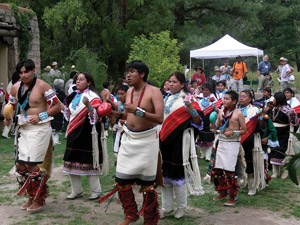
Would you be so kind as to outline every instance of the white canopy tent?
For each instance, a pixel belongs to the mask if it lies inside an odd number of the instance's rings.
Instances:
[[[256,56],[257,58],[257,64],[258,62],[258,57],[263,55],[263,50],[254,47],[250,47],[238,41],[230,36],[231,35],[226,34],[226,35],[214,43],[206,47],[190,51],[190,69],[191,67],[191,58],[202,59],[204,63],[204,59],[228,58],[231,58],[239,56],[245,57],[246,56]]]

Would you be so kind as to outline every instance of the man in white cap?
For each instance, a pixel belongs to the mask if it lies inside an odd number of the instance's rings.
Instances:
[[[60,70],[58,70],[58,64],[55,60],[53,63],[52,61],[51,68],[51,69],[49,73],[50,76],[55,76],[59,78],[62,78],[62,74]]]
[[[291,75],[294,70],[294,68],[288,64],[288,60],[287,59],[282,57],[281,60],[281,62],[283,66],[280,76],[280,90],[282,91],[286,88],[290,87],[290,84],[289,79]]]

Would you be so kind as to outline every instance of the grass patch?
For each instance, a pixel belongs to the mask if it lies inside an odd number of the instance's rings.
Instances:
[[[260,192],[255,196],[248,196],[246,189],[242,188],[239,195],[239,200],[234,213],[239,213],[239,207],[254,208],[271,210],[283,214],[287,217],[295,216],[300,219],[300,188],[295,185],[289,180],[274,179],[266,189]],[[96,201],[86,205],[82,205],[79,200],[74,202],[68,201],[62,211],[54,213],[53,209],[50,207],[38,214],[30,214],[23,218],[15,219],[12,224],[22,224],[29,225],[46,224],[42,222],[47,219],[48,224],[66,225],[64,224],[77,225],[86,225],[99,224],[99,218],[97,212],[104,210],[104,205],[99,205]],[[9,139],[1,139],[1,153],[0,176],[0,201],[2,205],[17,207],[18,202],[24,201],[24,199],[16,200],[15,193],[17,188],[16,181],[7,175],[14,162],[13,143],[13,138]],[[203,184],[206,193],[201,196],[190,196],[188,206],[200,209],[199,213],[193,214],[179,220],[171,217],[161,220],[159,224],[166,225],[179,225],[183,224],[188,225],[198,224],[200,216],[204,213],[214,214],[224,211],[223,201],[217,202],[212,200],[216,193],[212,184]],[[64,176],[62,180],[49,179],[48,183],[51,197],[54,199],[52,205],[61,204],[62,200],[71,190],[68,176]],[[110,157],[110,173],[106,176],[100,176],[100,180],[103,192],[106,192],[112,189],[115,182],[114,180],[115,166],[114,167],[115,157],[112,152],[112,139],[110,134],[108,141],[108,146]],[[66,141],[61,134],[61,144],[55,146],[54,157],[54,165],[57,167],[63,165],[63,157],[66,145]],[[103,224],[116,224],[122,220],[123,216],[122,206],[119,206],[119,212],[111,212],[108,208],[107,216],[112,221],[100,223]],[[203,177],[207,170],[208,163],[201,159],[199,163],[201,174]],[[84,191],[89,189],[87,177],[82,177]],[[137,224],[142,224],[142,220],[138,220]],[[16,190],[10,187],[15,184]]]

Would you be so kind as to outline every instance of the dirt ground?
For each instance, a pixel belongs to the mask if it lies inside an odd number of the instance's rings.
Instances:
[[[16,200],[10,205],[0,205],[0,216],[1,214],[0,224],[6,225],[13,224],[31,224],[30,220],[35,222],[34,224],[48,225],[53,224],[98,224],[102,225],[109,224],[117,224],[123,220],[123,213],[121,205],[116,200],[112,201],[106,213],[103,205],[99,205],[97,201],[93,202],[86,200],[88,196],[71,201],[66,201],[65,196],[68,191],[67,189],[65,192],[61,192],[58,197],[49,196],[47,203],[39,213],[30,214],[26,211],[19,210],[19,206],[26,200],[23,198],[16,197]],[[211,225],[236,224],[251,225],[255,224],[262,225],[279,225],[283,224],[296,225],[300,224],[299,220],[293,217],[287,217],[279,213],[260,209],[248,208],[237,206],[238,207],[231,208],[225,207],[223,211],[218,213],[210,214],[201,209],[192,207],[188,207],[186,217],[181,219],[182,224],[188,223],[191,224],[191,220],[195,224]],[[54,169],[51,180],[58,183],[66,179],[62,172],[62,168],[60,167]],[[163,219],[158,222],[162,225],[174,224],[175,219]],[[135,194],[140,205],[142,201],[141,194]],[[17,186],[9,185],[6,187],[0,187],[17,190]],[[134,224],[143,224],[143,220],[141,219]],[[82,222],[75,221],[77,220]]]

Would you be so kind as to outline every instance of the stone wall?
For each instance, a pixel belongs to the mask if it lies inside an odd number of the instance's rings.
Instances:
[[[0,4],[0,43],[8,46],[8,80],[10,80],[12,74],[15,69],[15,67],[19,60],[18,40],[19,30],[14,13],[9,4]],[[24,13],[28,12],[33,14],[30,21],[31,28],[31,32],[33,33],[33,39],[31,43],[31,48],[28,53],[28,58],[32,59],[36,63],[37,72],[40,73],[40,37],[38,23],[37,18],[31,10],[23,8],[19,8],[20,11]]]

